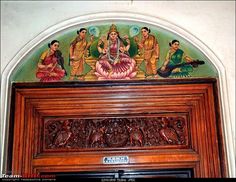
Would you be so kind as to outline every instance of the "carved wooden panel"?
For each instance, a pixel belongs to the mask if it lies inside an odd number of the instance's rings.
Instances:
[[[116,170],[159,169],[189,169],[193,170],[194,177],[227,177],[220,117],[217,96],[215,91],[216,80],[211,79],[197,80],[183,80],[167,81],[158,80],[138,82],[134,81],[94,82],[50,83],[40,84],[36,83],[14,84],[13,89],[13,104],[11,121],[12,135],[9,135],[10,141],[8,170],[15,174],[30,173],[34,174],[45,173],[96,171]],[[129,156],[129,161],[125,164],[103,164],[103,157],[122,155]]]
[[[187,133],[186,118],[182,117],[158,117],[144,118],[139,117],[135,118],[117,118],[95,119],[58,119],[44,120],[44,134],[43,132],[44,140],[44,151],[62,149],[77,149],[100,148],[131,148],[135,147],[146,148],[150,146],[179,145],[188,145],[188,140]]]

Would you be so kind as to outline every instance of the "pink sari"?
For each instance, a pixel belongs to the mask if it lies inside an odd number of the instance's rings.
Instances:
[[[114,59],[113,60],[117,57],[118,57],[119,61],[115,64],[114,65],[114,61],[111,61],[108,54],[102,56],[96,64],[96,69],[95,74],[98,78],[98,80],[108,80],[113,79],[111,80],[118,79],[130,79],[135,77],[137,73],[136,68],[135,69],[136,64],[135,60],[129,57],[127,54],[119,52],[119,56],[117,56],[117,51],[118,48],[117,43],[115,43],[110,45],[110,58]]]

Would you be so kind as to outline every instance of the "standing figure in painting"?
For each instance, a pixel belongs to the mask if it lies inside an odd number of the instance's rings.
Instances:
[[[158,74],[163,77],[167,77],[170,75],[177,77],[184,77],[189,76],[189,72],[191,72],[193,71],[193,67],[197,67],[199,63],[200,64],[204,64],[204,61],[200,61],[198,60],[194,61],[191,57],[185,55],[183,50],[179,49],[179,44],[180,44],[178,40],[172,40],[169,44],[170,48],[167,54],[164,62],[161,68],[158,69]]]
[[[66,74],[66,71],[64,67],[64,60],[62,56],[62,53],[58,50],[59,46],[59,41],[55,40],[52,41],[52,42],[48,44],[49,48],[49,49],[44,52],[43,53],[40,58],[38,65],[38,69],[36,73],[36,77],[40,79],[41,82],[49,82],[61,80]]]
[[[83,73],[84,69],[85,59],[87,55],[87,51],[88,49],[91,45],[94,39],[94,35],[93,37],[92,35],[89,42],[86,41],[86,37],[87,29],[83,28],[82,28],[78,31],[77,32],[78,36],[76,37],[70,45],[70,57],[69,55],[71,69],[70,76],[70,80],[74,80],[74,79],[76,76],[78,80],[84,80],[84,76],[85,76]]]
[[[144,59],[146,70],[146,78],[148,78],[152,77],[157,78],[157,61],[159,58],[159,45],[157,40],[154,35],[152,35],[150,34],[151,30],[146,27],[142,27],[141,30],[142,34],[142,38],[141,43],[138,38],[139,37],[135,37],[134,39],[137,44],[139,49],[142,50],[143,50]]]
[[[119,79],[131,79],[135,77],[137,73],[135,68],[136,63],[135,60],[130,57],[128,51],[130,47],[130,41],[128,38],[128,36],[124,36],[125,41],[123,40],[120,38],[119,33],[116,26],[112,24],[109,30],[107,38],[103,36],[98,42],[97,48],[100,54],[99,60],[97,61],[95,74],[98,78],[98,80]],[[127,45],[125,45],[125,42],[126,42]]]

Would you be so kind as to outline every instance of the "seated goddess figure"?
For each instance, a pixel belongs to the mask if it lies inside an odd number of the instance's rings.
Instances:
[[[113,23],[109,30],[107,38],[107,40],[103,35],[98,42],[97,48],[100,54],[99,59],[96,64],[96,69],[95,74],[98,78],[98,80],[104,80],[125,79],[130,79],[135,77],[137,73],[136,69],[136,64],[135,60],[130,57],[128,51],[130,47],[130,41],[126,35],[124,38],[127,44],[126,47],[124,42],[120,37],[116,27]]]

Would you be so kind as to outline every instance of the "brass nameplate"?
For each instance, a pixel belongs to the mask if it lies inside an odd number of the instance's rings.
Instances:
[[[103,164],[127,164],[129,161],[129,157],[127,156],[110,156],[108,157],[103,157]]]

